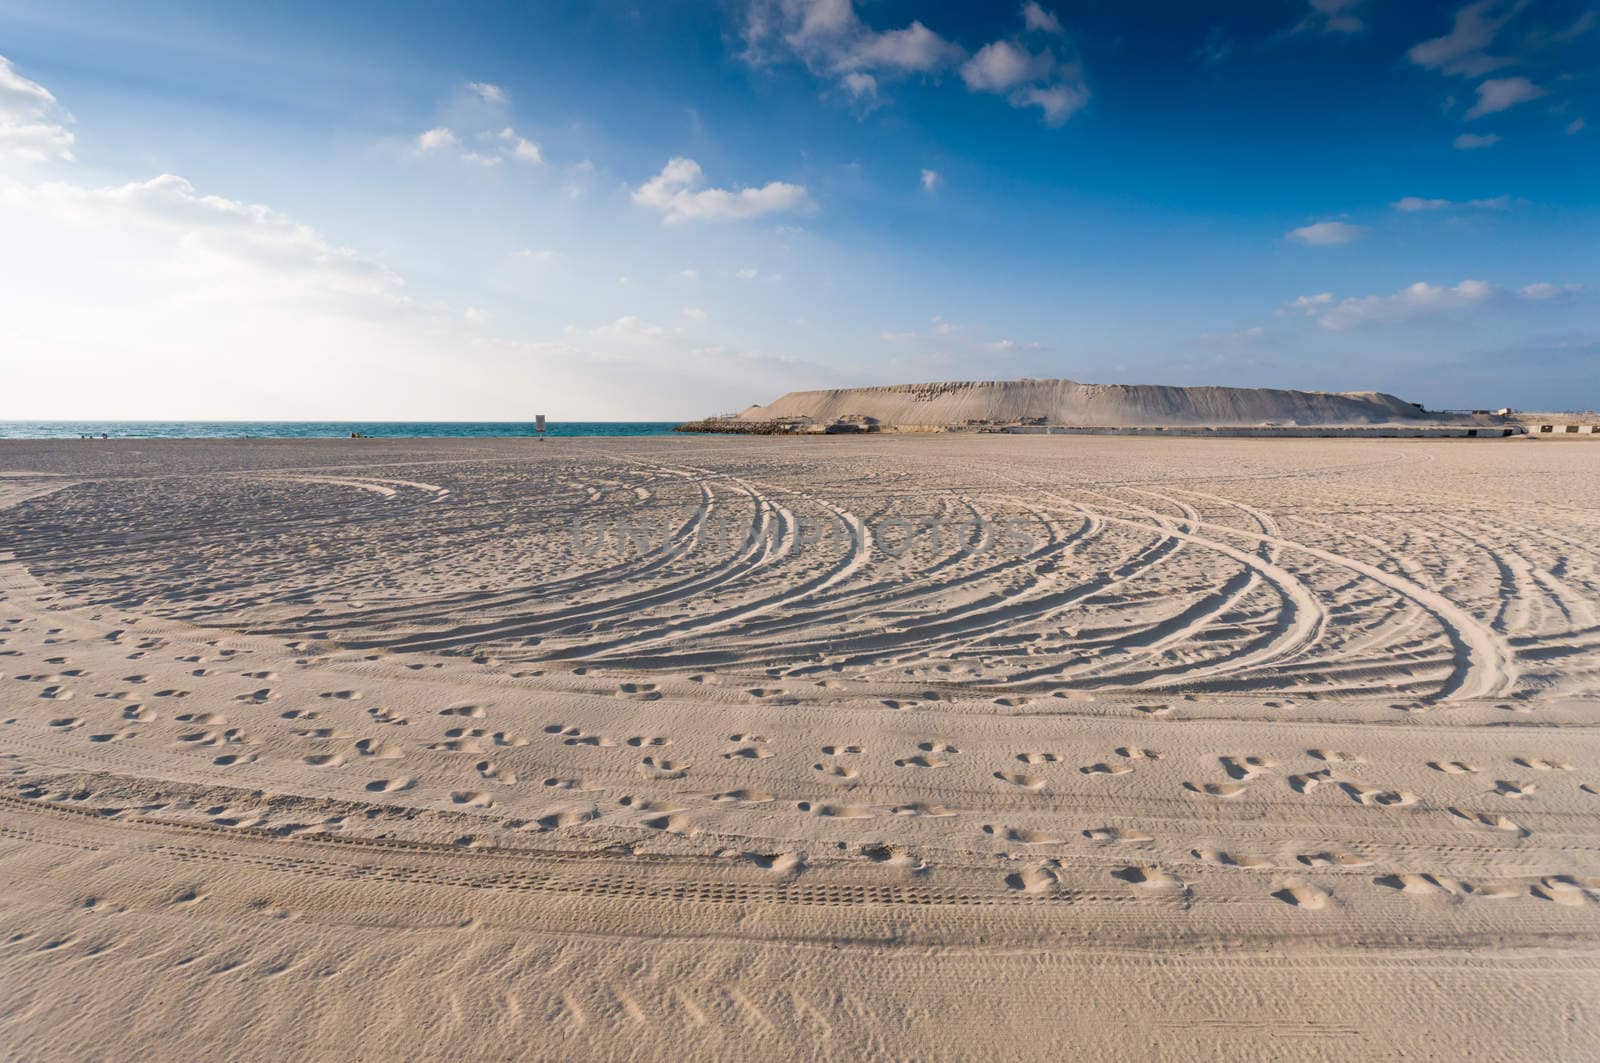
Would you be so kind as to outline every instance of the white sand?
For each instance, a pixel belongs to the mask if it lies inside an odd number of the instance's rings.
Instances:
[[[1164,440],[971,437],[656,440],[0,443],[0,1043],[15,1057],[1045,1058],[1062,1056],[1593,1058],[1600,1024],[1600,443]],[[951,531],[894,556],[895,519],[935,515],[1028,529],[1027,551],[985,550]],[[573,518],[665,518],[672,548],[584,555],[569,533]],[[798,541],[802,522],[827,517],[842,530],[820,543]],[[718,533],[725,524],[772,530],[752,545]]]

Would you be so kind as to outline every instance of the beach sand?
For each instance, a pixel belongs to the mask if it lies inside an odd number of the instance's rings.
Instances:
[[[921,438],[0,442],[0,1042],[12,1057],[499,1058],[1417,1057],[1594,1058],[1600,1026],[1600,444],[1529,441],[1196,440],[949,436]]]

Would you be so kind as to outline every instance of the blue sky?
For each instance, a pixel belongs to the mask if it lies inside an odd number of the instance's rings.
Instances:
[[[0,371],[0,417],[559,419],[678,418],[732,410],[794,388],[937,379],[1061,376],[1087,381],[1389,390],[1433,406],[1596,407],[1600,398],[1600,4],[1557,1],[1443,4],[1350,0],[1171,5],[750,0],[715,3],[95,3],[0,0]]]

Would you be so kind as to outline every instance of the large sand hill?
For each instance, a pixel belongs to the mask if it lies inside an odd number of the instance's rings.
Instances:
[[[971,420],[1007,424],[1033,419],[1057,425],[1100,427],[1159,426],[1337,426],[1427,422],[1432,419],[1408,401],[1378,392],[1324,393],[1280,389],[1083,384],[1065,379],[933,383],[791,392],[769,404],[751,407],[738,415],[740,420],[759,421],[804,418],[821,424],[848,417],[866,417],[884,425],[957,425]]]
[[[223,1056],[229,1058],[861,1058],[1245,1057],[1594,1058],[1600,1022],[1600,443],[1275,441],[955,436],[930,439],[681,438],[656,440],[0,443],[0,1041],[15,1058]]]

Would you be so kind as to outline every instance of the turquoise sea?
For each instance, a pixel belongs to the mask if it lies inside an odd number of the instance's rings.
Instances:
[[[0,439],[99,438],[103,435],[113,438],[348,438],[354,431],[370,437],[476,437],[531,436],[536,434],[533,422],[366,422],[354,420],[305,422],[277,421],[0,421]],[[552,422],[548,422],[546,434],[551,437],[612,436],[649,436],[670,434],[678,422]]]

